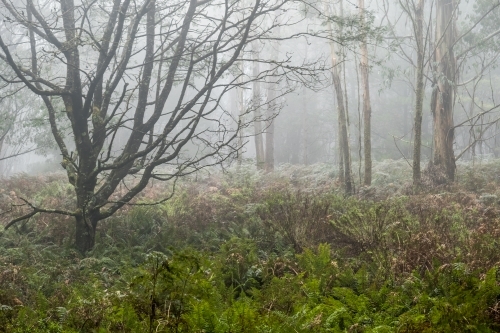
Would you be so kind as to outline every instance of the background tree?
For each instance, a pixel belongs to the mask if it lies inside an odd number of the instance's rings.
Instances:
[[[254,41],[252,45],[253,65],[252,63],[254,82],[253,80],[252,95],[252,105],[254,116],[254,139],[256,155],[256,162],[257,168],[262,169],[265,167],[265,158],[264,143],[262,121],[262,113],[261,111],[262,105],[261,84],[258,78],[261,74],[260,65],[260,46],[258,41]]]
[[[421,163],[422,133],[423,111],[423,106],[425,94],[425,67],[428,62],[426,55],[428,48],[430,26],[425,26],[424,16],[425,4],[425,0],[399,0],[399,3],[404,12],[411,23],[411,32],[414,38],[414,44],[416,56],[416,61],[410,60],[415,70],[415,79],[414,91],[415,95],[413,141],[413,159],[412,164],[413,184],[418,185],[421,181]]]
[[[367,186],[371,185],[372,175],[371,138],[371,103],[370,96],[369,73],[369,68],[368,49],[366,37],[364,37],[360,44],[361,56],[360,68],[363,90],[363,124],[364,128],[363,135],[364,139],[363,143],[364,149],[364,179],[363,183]],[[360,23],[365,26],[365,5],[364,0],[359,0]]]
[[[333,86],[335,93],[337,104],[339,131],[339,146],[340,162],[341,166],[339,172],[344,185],[346,194],[352,194],[354,190],[352,174],[351,161],[348,126],[348,118],[345,101],[344,89],[342,88],[341,73],[341,67],[338,52],[335,43],[331,41],[330,46],[331,52],[332,74]],[[329,5],[327,5],[327,12],[330,17],[327,24],[333,40],[333,26],[331,22],[332,12]],[[342,0],[339,4],[340,5],[341,17],[342,15]]]
[[[412,172],[413,174],[413,181],[414,185],[418,185],[421,180],[421,156],[422,134],[423,103],[424,99],[424,68],[425,54],[428,38],[424,39],[424,12],[425,0],[418,0],[416,7],[414,2],[406,8],[408,8],[407,12],[412,11],[414,16],[410,14],[410,17],[415,17],[412,20],[412,24],[417,49],[416,72],[415,110],[414,123],[413,166]]]
[[[457,3],[453,0],[438,0],[436,3],[436,25],[435,29],[436,37],[436,44],[434,52],[434,86],[432,95],[431,106],[434,122],[434,146],[431,172],[435,172],[442,173],[445,177],[446,181],[453,181],[455,176],[455,159],[453,146],[454,140],[454,126],[453,121],[454,99],[454,92],[456,81],[456,61],[453,48],[456,42],[456,11],[458,10]]]
[[[14,160],[32,153],[36,153],[40,155],[45,155],[54,148],[54,143],[50,136],[50,132],[48,126],[43,122],[46,115],[44,108],[35,100],[26,97],[29,93],[26,88],[20,85],[6,82],[0,83],[0,177],[11,176],[16,170]]]

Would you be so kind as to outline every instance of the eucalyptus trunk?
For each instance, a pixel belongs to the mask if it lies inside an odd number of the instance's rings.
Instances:
[[[253,71],[253,75],[254,79],[253,84],[253,94],[254,122],[254,133],[256,156],[256,164],[258,169],[263,169],[265,166],[265,158],[263,136],[262,132],[261,95],[260,83],[258,79],[260,72],[259,54],[257,42],[254,42],[252,46],[253,46],[253,54],[254,58]]]
[[[241,166],[243,161],[243,156],[244,134],[244,130],[241,126],[244,120],[243,117],[244,117],[245,109],[244,97],[243,93],[244,91],[242,86],[243,82],[242,76],[244,75],[244,66],[241,62],[238,65],[240,72],[238,79],[238,87],[236,88],[237,94],[238,123],[238,127],[240,128],[238,132],[237,147],[238,151],[237,152],[237,158],[238,166]]]
[[[268,172],[274,171],[275,157],[274,158],[275,150],[275,125],[276,99],[276,92],[279,88],[279,82],[270,82],[268,86],[266,120],[267,127],[265,137],[265,170]],[[276,61],[279,59],[280,46],[280,42],[276,41],[273,46],[273,54],[272,59]],[[275,37],[280,38],[281,34],[280,23],[281,25],[281,17],[277,14],[275,14],[275,19],[277,22],[277,26],[275,32]]]
[[[424,53],[423,20],[423,12],[425,0],[419,0],[418,4],[415,11],[414,30],[417,46],[417,65],[416,88],[415,116],[414,121],[414,136],[413,159],[413,181],[414,185],[418,185],[421,181],[421,156],[422,134],[423,103],[424,95]]]
[[[439,182],[453,182],[455,177],[455,171],[456,167],[453,147],[454,139],[454,125],[453,118],[454,96],[454,91],[456,72],[456,60],[454,54],[453,48],[456,42],[455,14],[456,6],[456,0],[437,0],[436,7],[436,47],[434,55],[435,59],[435,86],[433,91],[431,108],[433,111],[434,135],[434,151],[431,169],[432,172],[440,174]]]
[[[343,91],[337,67],[334,67],[333,72],[333,79],[334,87],[336,94],[337,100],[339,128],[341,139],[340,152],[342,156],[343,166],[343,179],[344,183],[345,191],[347,195],[353,194],[353,188],[354,190],[351,168],[349,137],[347,125],[347,117],[345,108]]]
[[[276,102],[275,101],[276,97],[276,93],[275,89],[274,84],[270,84],[268,90],[268,97],[266,117],[267,126],[265,136],[265,169],[268,173],[274,170],[274,131],[275,133],[274,124],[274,115]]]
[[[339,161],[341,162],[340,173],[340,179],[343,183],[344,189],[346,194],[349,195],[353,194],[354,189],[351,164],[350,151],[348,127],[347,124],[348,120],[344,98],[340,72],[340,67],[341,67],[335,47],[335,43],[330,42],[333,85],[337,102],[339,130]],[[333,36],[333,28],[329,20],[328,25],[329,32]],[[330,8],[327,4],[326,8],[329,15],[331,13]],[[342,14],[342,2],[340,3],[341,9],[341,16]]]
[[[364,132],[364,158],[365,162],[364,167],[364,185],[369,186],[371,185],[372,177],[372,167],[371,144],[371,113],[372,113],[370,97],[369,76],[369,68],[368,51],[366,37],[364,37],[360,45],[361,53],[361,63],[360,67],[362,76],[363,92],[363,110]],[[365,5],[364,0],[359,0],[359,7],[362,25],[364,25],[365,17],[364,18]]]

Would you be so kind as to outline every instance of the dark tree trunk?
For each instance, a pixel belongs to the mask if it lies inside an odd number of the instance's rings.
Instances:
[[[93,248],[95,244],[95,239],[96,229],[98,221],[94,216],[87,216],[79,215],[75,217],[76,223],[76,232],[75,243],[77,250],[84,254]]]

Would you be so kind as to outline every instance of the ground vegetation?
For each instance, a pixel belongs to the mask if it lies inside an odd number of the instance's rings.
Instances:
[[[151,185],[131,204],[98,226],[96,246],[84,256],[73,247],[74,225],[67,217],[41,214],[4,231],[0,238],[0,331],[9,332],[408,332],[497,332],[500,328],[500,283],[498,241],[500,235],[499,200],[498,161],[473,166],[459,165],[455,184],[420,188],[420,193],[410,193],[413,187],[404,185],[403,179],[411,179],[411,168],[404,168],[401,164],[387,162],[374,165],[373,186],[350,197],[344,197],[341,184],[335,183],[338,171],[328,165],[296,166],[283,164],[273,173],[265,173],[254,166],[244,164],[225,173],[215,172],[190,176],[179,183],[177,195],[159,205],[148,205],[162,195],[166,185],[158,182]],[[64,206],[70,204],[72,192],[62,173],[35,177],[20,175],[2,183],[0,206],[4,213],[24,196],[35,202]]]

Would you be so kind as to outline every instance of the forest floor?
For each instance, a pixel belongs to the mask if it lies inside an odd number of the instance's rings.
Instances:
[[[457,182],[449,186],[422,188],[417,192],[409,184],[411,170],[405,161],[386,161],[375,164],[373,186],[359,189],[356,195],[345,198],[336,180],[336,171],[329,165],[296,166],[283,165],[274,173],[264,174],[247,165],[222,173],[214,171],[187,177],[176,184],[176,193],[170,200],[156,205],[147,205],[168,196],[172,184],[153,183],[134,203],[99,225],[95,249],[83,256],[73,248],[74,221],[69,218],[51,215],[39,215],[0,234],[0,332],[211,332],[215,333],[292,332],[500,332],[500,160],[458,166]],[[74,199],[72,190],[61,173],[36,176],[21,175],[3,180],[0,185],[0,217],[5,219],[13,204],[25,198],[41,206],[70,209]],[[24,208],[14,207],[13,214]]]

